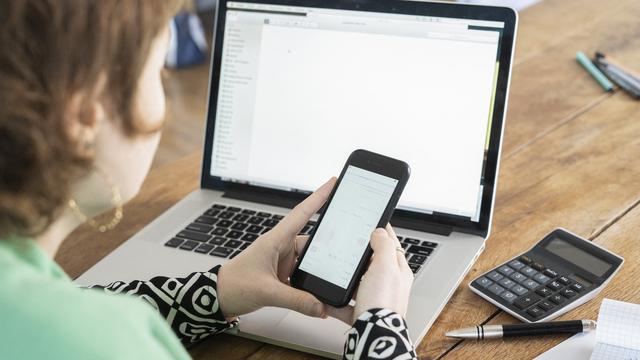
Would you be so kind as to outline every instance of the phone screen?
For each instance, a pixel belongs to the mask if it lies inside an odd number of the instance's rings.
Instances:
[[[397,179],[378,174],[355,166],[349,165],[331,201],[328,206],[300,264],[299,269],[345,289],[347,288],[368,245],[371,234],[378,224],[391,198],[398,183]]]

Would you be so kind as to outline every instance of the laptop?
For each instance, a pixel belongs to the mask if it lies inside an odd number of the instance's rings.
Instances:
[[[147,279],[156,276],[184,276],[196,271],[205,271],[239,254],[262,234],[270,230],[289,210],[330,177],[338,174],[348,155],[358,147],[407,161],[413,172],[391,221],[403,245],[415,276],[406,318],[414,344],[420,342],[482,250],[490,232],[517,19],[516,12],[507,8],[441,3],[371,0],[220,0],[217,9],[200,188],[182,200],[78,278],[77,283],[84,285]],[[265,308],[242,317],[237,335],[328,357],[341,355],[348,326],[334,319],[315,319],[280,308]],[[301,232],[309,233],[315,225],[315,216]]]

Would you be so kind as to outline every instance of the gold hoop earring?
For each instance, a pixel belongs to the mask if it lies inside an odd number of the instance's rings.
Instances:
[[[111,201],[115,209],[113,217],[108,223],[100,224],[92,218],[89,217],[82,212],[77,202],[73,199],[69,199],[68,204],[74,215],[82,221],[85,222],[101,233],[104,233],[115,228],[119,224],[123,217],[123,204],[121,194],[118,188],[109,176],[101,170],[95,171],[102,176],[104,181],[109,185],[112,194]]]

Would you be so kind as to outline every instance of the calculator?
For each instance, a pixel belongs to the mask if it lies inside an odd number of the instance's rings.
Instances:
[[[478,277],[469,284],[470,289],[483,298],[515,317],[525,322],[549,321],[593,299],[607,284],[617,272],[624,262],[623,258],[603,248],[564,229],[556,229],[526,252]]]

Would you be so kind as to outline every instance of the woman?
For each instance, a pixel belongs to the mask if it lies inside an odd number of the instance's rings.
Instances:
[[[176,0],[67,0],[24,0],[0,2],[0,205],[0,354],[2,358],[92,359],[189,358],[184,346],[237,326],[240,316],[265,306],[281,306],[315,317],[334,316],[352,325],[345,346],[345,358],[415,358],[415,354],[404,322],[412,276],[392,228],[375,230],[370,241],[375,255],[359,287],[355,307],[336,309],[325,305],[309,294],[286,284],[298,253],[308,239],[295,236],[326,200],[335,180],[328,181],[291,212],[280,224],[227,264],[179,279],[159,277],[146,281],[118,282],[93,289],[78,289],[52,259],[64,238],[85,221],[103,233],[115,227],[122,217],[122,202],[134,197],[146,175],[159,140],[165,109],[161,73],[169,36],[166,25],[182,5]],[[90,217],[110,209],[114,210],[113,220],[99,225]]]

